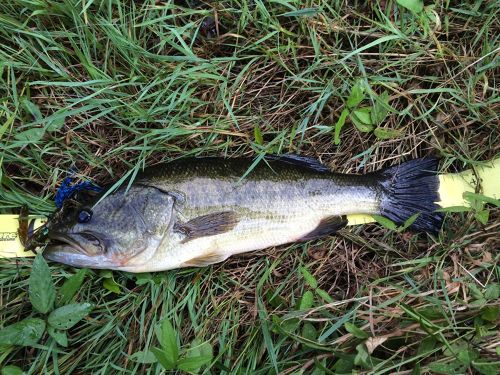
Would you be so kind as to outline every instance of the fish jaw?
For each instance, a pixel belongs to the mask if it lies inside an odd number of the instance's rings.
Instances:
[[[88,268],[118,270],[133,272],[140,272],[153,262],[152,260],[160,242],[161,237],[153,235],[145,235],[142,241],[134,244],[135,252],[126,251],[120,252],[107,251],[104,247],[98,251],[94,251],[81,245],[79,242],[70,236],[56,235],[52,235],[53,243],[48,245],[43,252],[44,257],[49,260],[80,268]]]
[[[44,250],[43,255],[46,259],[56,262],[79,268],[109,269],[118,269],[119,265],[103,255],[94,255],[90,256],[82,252],[78,249],[68,244],[62,245],[50,245]]]
[[[121,263],[113,269],[128,272],[135,273],[152,272],[154,267],[154,271],[159,271],[176,268],[178,267],[166,268],[155,268],[155,266],[162,259],[162,253],[159,248],[162,238],[157,236],[153,236],[148,238],[146,247],[136,255],[128,258],[123,258]],[[165,234],[163,238],[168,238],[169,234]]]

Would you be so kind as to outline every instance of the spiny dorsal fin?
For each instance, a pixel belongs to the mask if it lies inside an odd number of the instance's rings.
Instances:
[[[177,223],[174,229],[183,233],[187,236],[183,242],[186,242],[196,238],[211,236],[227,232],[233,229],[239,220],[235,211],[224,211],[205,215],[194,218],[185,223]]]
[[[321,220],[317,227],[312,231],[300,239],[306,241],[317,239],[335,233],[339,230],[347,225],[347,220],[346,216],[331,216],[325,218]]]
[[[272,161],[280,161],[289,164],[299,166],[305,168],[311,169],[318,172],[332,172],[328,167],[324,165],[314,158],[292,154],[283,154],[281,155],[266,155],[265,159]]]

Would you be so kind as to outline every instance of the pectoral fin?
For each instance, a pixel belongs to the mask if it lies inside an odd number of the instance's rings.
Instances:
[[[190,241],[190,240],[202,237],[211,236],[227,232],[233,229],[239,221],[237,215],[234,211],[225,211],[221,212],[205,215],[194,218],[185,223],[177,223],[174,229],[180,231],[186,235],[184,242]]]
[[[306,241],[317,239],[335,233],[342,228],[346,226],[348,222],[346,216],[331,216],[325,218],[321,220],[317,227],[312,231],[300,239]]]

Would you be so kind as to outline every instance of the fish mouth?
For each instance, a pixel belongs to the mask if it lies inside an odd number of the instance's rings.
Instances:
[[[63,233],[50,233],[49,236],[50,241],[43,252],[45,258],[56,262],[65,264],[76,267],[109,268],[115,265],[105,254],[102,250],[101,241],[95,236],[85,232],[84,237],[94,243],[93,247],[97,247],[99,250],[92,254],[90,251],[78,243],[72,236],[82,236],[84,233],[61,234]]]
[[[50,233],[49,236],[50,241],[45,250],[50,252],[55,251],[75,252],[76,253],[87,254],[87,252],[77,241],[73,240],[70,236],[59,233]]]

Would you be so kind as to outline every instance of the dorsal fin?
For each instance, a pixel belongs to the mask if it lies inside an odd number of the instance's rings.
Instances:
[[[266,155],[265,159],[272,161],[278,161],[289,164],[298,166],[316,171],[325,173],[327,172],[331,172],[331,170],[316,159],[310,157],[297,155],[293,154],[284,154],[280,155]]]

